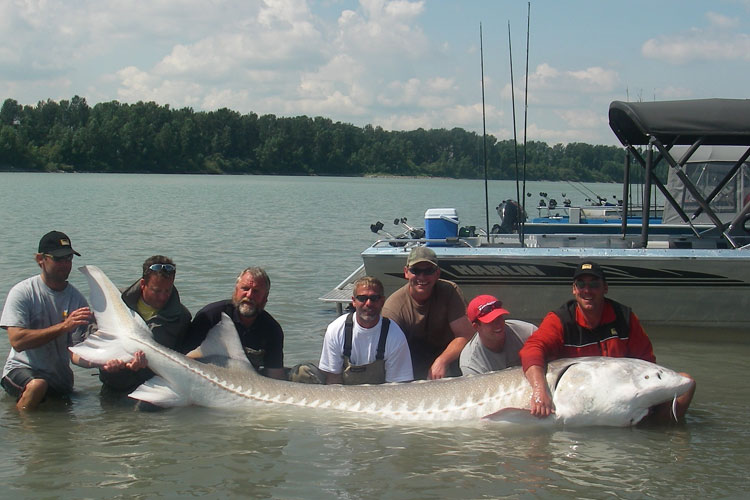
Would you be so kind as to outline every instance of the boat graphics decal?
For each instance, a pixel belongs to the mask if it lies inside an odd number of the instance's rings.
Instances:
[[[498,263],[497,259],[490,260],[474,259],[453,259],[449,258],[440,258],[441,278],[452,281],[460,285],[516,285],[533,286],[570,285],[573,273],[579,262],[558,262],[554,264],[531,264],[509,260]],[[738,287],[745,288],[750,287],[750,282],[735,278],[721,275],[677,269],[657,269],[641,266],[634,266],[603,264],[609,285],[620,287]],[[403,273],[385,273],[395,278],[404,278]]]

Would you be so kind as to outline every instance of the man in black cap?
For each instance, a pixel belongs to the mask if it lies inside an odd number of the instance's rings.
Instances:
[[[388,297],[382,311],[382,315],[396,322],[405,334],[410,348],[415,379],[437,379],[449,376],[461,375],[458,362],[461,351],[474,334],[474,329],[466,314],[466,305],[459,287],[451,281],[441,280],[437,257],[433,250],[424,246],[417,246],[410,251],[403,273],[408,283]]]
[[[582,262],[574,271],[572,291],[574,298],[555,311],[548,313],[537,330],[526,342],[520,352],[521,362],[526,376],[532,387],[531,414],[543,418],[555,412],[545,377],[546,363],[555,359],[591,356],[626,357],[642,359],[651,362],[656,361],[651,343],[635,314],[626,306],[605,297],[608,287],[604,272],[598,264],[593,262]],[[679,419],[686,413],[695,389],[694,382],[692,388],[677,399],[675,416]],[[657,418],[669,417],[669,408],[658,409]]]
[[[73,374],[69,363],[71,356],[67,348],[74,343],[74,339],[93,319],[84,296],[67,281],[72,265],[73,256],[80,254],[73,249],[69,238],[63,232],[53,231],[44,235],[40,241],[35,259],[41,270],[40,274],[27,279],[15,285],[7,296],[0,321],[0,327],[7,330],[11,347],[2,375],[2,385],[7,392],[17,398],[18,410],[36,408],[48,393],[66,395],[73,390]]]
[[[2,375],[0,383],[9,394],[17,398],[16,407],[20,410],[34,410],[49,394],[65,398],[73,389],[73,374],[69,361],[86,368],[94,368],[94,365],[69,352],[68,347],[81,341],[86,328],[93,321],[93,316],[83,295],[67,281],[75,255],[81,255],[74,250],[67,235],[58,231],[51,231],[41,238],[35,259],[41,273],[16,284],[8,293],[0,319],[0,327],[7,330],[11,347]],[[117,360],[110,361],[100,368],[107,370],[131,369],[133,365],[145,361],[135,359],[127,364]]]

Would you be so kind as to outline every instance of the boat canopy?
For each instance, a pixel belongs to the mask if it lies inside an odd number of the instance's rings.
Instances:
[[[703,145],[743,145],[750,146],[750,99],[725,99],[715,98],[709,99],[650,102],[631,102],[615,101],[610,104],[609,113],[610,127],[624,146],[648,145],[651,137],[657,137],[663,144],[678,145],[692,145],[699,139]]]
[[[698,238],[718,233],[734,248],[750,246],[750,198],[746,198],[746,187],[743,182],[747,176],[746,162],[750,157],[750,99],[711,99],[651,102],[629,102],[615,101],[610,104],[609,115],[610,127],[634,159],[645,168],[645,180],[643,188],[644,213],[648,210],[652,183],[660,190],[668,203],[664,213],[664,222],[680,221],[691,226]],[[669,165],[669,190],[656,174],[655,166],[663,160]],[[701,215],[715,227],[700,234],[694,225]],[[648,219],[643,217],[641,244],[645,249],[648,241]],[[628,198],[629,159],[626,165],[623,200]],[[715,165],[713,155],[722,157],[732,154],[737,156],[724,158],[723,165]],[[731,151],[731,146],[745,146],[738,151]],[[716,151],[705,151],[713,147]]]

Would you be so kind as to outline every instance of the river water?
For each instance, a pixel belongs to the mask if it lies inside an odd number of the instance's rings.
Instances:
[[[200,497],[395,499],[462,498],[745,497],[748,482],[750,427],[747,417],[750,389],[745,379],[750,349],[749,332],[648,327],[659,363],[692,374],[699,386],[685,425],[668,428],[604,429],[550,429],[470,424],[453,428],[372,423],[295,410],[271,409],[256,412],[189,407],[153,413],[136,412],[124,405],[111,405],[100,399],[98,378],[89,370],[75,368],[77,389],[70,406],[49,405],[29,415],[19,415],[10,397],[0,396],[0,490],[6,498],[155,498]],[[230,297],[236,273],[251,264],[265,267],[273,280],[267,308],[285,328],[285,364],[317,359],[326,325],[336,317],[335,307],[317,300],[360,263],[359,253],[375,239],[368,226],[380,219],[388,230],[397,216],[419,226],[427,208],[455,207],[463,224],[485,225],[483,181],[432,179],[198,176],[0,173],[0,302],[15,283],[39,271],[32,258],[41,235],[52,229],[66,231],[82,256],[73,263],[99,265],[119,287],[137,280],[142,260],[155,253],[171,256],[178,263],[177,285],[185,304],[193,313],[208,302]],[[591,194],[565,183],[526,183],[534,206],[541,190],[561,200],[561,192],[578,203]],[[495,222],[493,206],[516,193],[514,182],[490,181],[490,225]],[[590,184],[585,187],[604,196],[620,195],[616,185]],[[70,281],[85,294],[89,292],[83,276],[74,270]],[[4,361],[8,348],[7,336],[0,331],[0,355]]]

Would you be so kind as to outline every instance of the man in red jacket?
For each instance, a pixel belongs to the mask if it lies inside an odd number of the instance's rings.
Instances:
[[[604,273],[598,264],[591,262],[582,262],[574,273],[572,291],[574,298],[555,311],[548,313],[537,330],[526,342],[520,352],[523,370],[532,387],[531,414],[543,419],[555,411],[545,377],[546,363],[556,359],[589,356],[628,357],[654,362],[655,358],[650,340],[644,331],[637,317],[628,307],[605,297],[608,287]],[[695,386],[694,381],[692,387],[684,394],[677,398],[675,416],[679,419],[683,417],[693,397]],[[671,419],[671,404],[654,408],[650,419],[658,421]]]

